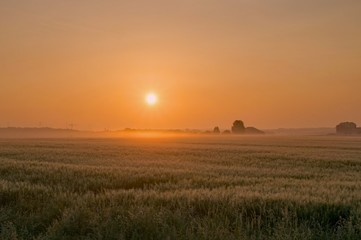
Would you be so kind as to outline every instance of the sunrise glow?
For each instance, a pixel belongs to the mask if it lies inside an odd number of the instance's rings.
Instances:
[[[77,129],[92,130],[133,128],[178,129],[201,129],[214,127],[229,128],[229,124],[239,118],[250,124],[264,129],[326,127],[332,127],[345,119],[361,124],[361,111],[356,110],[361,104],[361,71],[359,65],[361,57],[360,43],[361,1],[278,1],[274,0],[220,1],[145,1],[54,1],[38,0],[36,5],[31,1],[0,1],[1,34],[0,43],[0,126],[68,128],[67,123],[73,122]]]
[[[116,0],[61,1],[41,0],[0,0],[0,173],[0,239],[150,239],[361,239],[361,191],[361,13],[361,0],[138,0],[134,1]]]
[[[146,103],[150,106],[152,106],[156,104],[158,100],[158,98],[156,94],[151,92],[152,93],[148,93],[145,98]]]

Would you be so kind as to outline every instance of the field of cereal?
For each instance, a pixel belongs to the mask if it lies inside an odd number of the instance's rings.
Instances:
[[[190,136],[186,137],[152,138],[75,139],[26,139],[0,140],[0,239],[361,239],[361,137],[312,136]]]

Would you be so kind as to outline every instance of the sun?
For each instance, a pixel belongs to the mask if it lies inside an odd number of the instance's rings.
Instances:
[[[158,100],[158,98],[156,94],[152,92],[148,93],[145,97],[145,102],[150,106],[152,106],[156,104]]]

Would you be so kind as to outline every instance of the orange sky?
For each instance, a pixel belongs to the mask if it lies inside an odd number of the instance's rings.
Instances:
[[[186,0],[172,1],[166,0],[98,1],[48,0],[20,1],[0,1],[0,127],[10,126],[38,126],[65,127],[67,122],[73,122],[78,129],[163,128],[211,128],[218,124],[221,128],[229,128],[234,119],[243,119],[247,126],[252,125],[261,128],[334,126],[341,121],[354,121],[361,126],[361,0],[306,0],[300,1],[278,0]],[[159,103],[151,108],[144,103],[144,95],[151,90],[158,94]]]

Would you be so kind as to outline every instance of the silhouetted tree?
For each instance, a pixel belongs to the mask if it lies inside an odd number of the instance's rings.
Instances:
[[[232,133],[237,134],[241,134],[245,132],[245,127],[243,121],[239,120],[235,120],[237,121],[234,121],[232,128]]]
[[[218,126],[217,126],[215,127],[214,128],[213,133],[216,134],[220,134],[220,130]]]
[[[358,133],[357,125],[355,123],[351,122],[342,122],[336,126],[336,130],[337,134],[354,134]]]

